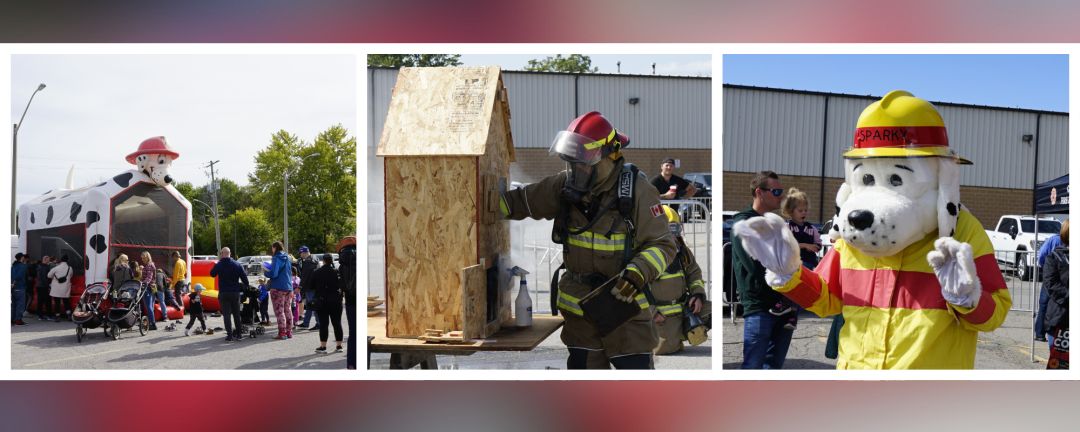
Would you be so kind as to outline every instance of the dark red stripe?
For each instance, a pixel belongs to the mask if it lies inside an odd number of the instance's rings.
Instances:
[[[910,271],[899,271],[879,269],[865,270],[843,269],[842,274],[845,288],[843,298],[844,305],[852,306],[882,308],[929,309],[946,310],[947,305],[941,292],[940,284],[934,274]]]
[[[945,127],[929,126],[922,127],[866,127],[857,129],[854,139],[854,147],[858,149],[903,146],[948,146],[948,139]]]
[[[821,283],[822,279],[829,281],[832,274],[838,274],[840,261],[839,255],[834,249],[830,249],[816,268],[817,272],[808,269],[802,266],[800,277],[802,283],[784,295],[804,308],[810,308],[820,297],[822,289]],[[839,286],[829,285],[829,289],[836,297],[840,298]],[[832,278],[838,280],[840,278]]]
[[[976,271],[982,285],[983,292],[992,293],[998,290],[1008,289],[1007,285],[1001,272],[995,257],[992,253],[975,258]]]
[[[982,324],[988,321],[993,315],[997,305],[991,294],[984,289],[978,305],[975,310],[967,314],[960,314],[965,320],[974,325]]]

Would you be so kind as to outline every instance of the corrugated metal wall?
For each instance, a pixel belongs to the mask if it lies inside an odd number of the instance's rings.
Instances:
[[[527,73],[504,71],[503,75],[511,110],[511,126],[516,148],[549,148],[556,132],[563,129],[578,115],[594,110],[602,113],[631,138],[631,148],[659,148],[708,149],[712,148],[711,95],[711,79],[692,78],[603,75],[579,75],[552,73]],[[368,146],[377,146],[396,80],[398,69],[368,68],[369,85]],[[635,106],[628,102],[633,96],[641,99]],[[575,85],[577,89],[577,109],[575,109]]]
[[[770,169],[780,174],[804,176],[821,175],[822,127],[827,124],[825,171],[826,177],[842,177],[842,149],[851,146],[857,120],[863,109],[876,100],[864,98],[755,89],[724,87],[724,132],[723,137],[724,171],[753,172]],[[1032,187],[1035,156],[1035,139],[1028,143],[1022,141],[1022,135],[1037,135],[1036,124],[1041,121],[1039,143],[1039,183],[1068,173],[1068,115],[1055,113],[1041,113],[1027,111],[966,107],[938,104],[938,109],[945,121],[951,146],[976,164],[961,170],[961,183],[966,186],[974,186],[1015,189],[1028,189]],[[826,122],[824,107],[828,97],[828,118]]]
[[[821,171],[821,145],[823,137],[824,98],[810,95],[725,88],[723,117],[725,126],[723,138],[724,171],[751,172],[769,170],[782,174],[805,176],[818,176]]]

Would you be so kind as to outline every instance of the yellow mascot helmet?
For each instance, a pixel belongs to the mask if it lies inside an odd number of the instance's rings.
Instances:
[[[889,93],[880,100],[867,107],[859,117],[854,138],[854,146],[844,153],[845,159],[854,159],[878,157],[912,157],[916,158],[933,157],[953,158],[959,164],[972,164],[969,160],[965,159],[949,146],[945,125],[940,114],[934,105],[905,91],[897,90]]]

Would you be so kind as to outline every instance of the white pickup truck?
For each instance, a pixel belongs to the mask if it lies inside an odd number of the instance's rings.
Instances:
[[[995,230],[985,230],[991,240],[998,262],[1014,267],[1016,276],[1022,280],[1029,280],[1032,275],[1032,270],[1037,264],[1037,252],[1042,243],[1052,236],[1059,233],[1061,228],[1061,222],[1051,218],[1044,217],[1038,218],[1038,236],[1036,240],[1036,219],[1032,216],[1004,215],[1000,219]],[[1006,251],[1034,251],[1035,253],[1020,254],[1014,253],[1003,253]]]

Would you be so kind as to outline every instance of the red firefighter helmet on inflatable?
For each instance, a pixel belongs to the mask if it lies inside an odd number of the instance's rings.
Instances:
[[[136,157],[145,154],[164,154],[172,156],[173,160],[178,159],[179,154],[172,149],[164,136],[158,136],[156,137],[148,138],[141,143],[137,151],[126,156],[127,163],[136,164]]]

